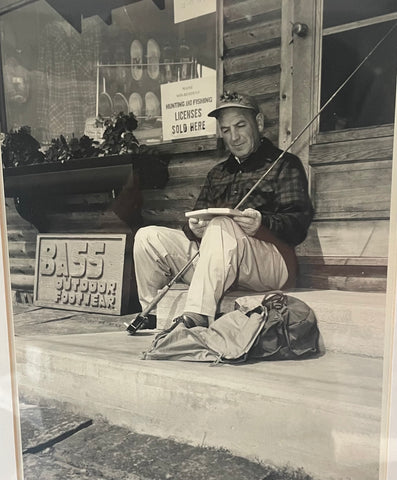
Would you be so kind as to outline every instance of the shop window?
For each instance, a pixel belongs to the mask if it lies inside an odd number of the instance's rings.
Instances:
[[[383,0],[378,2],[368,1],[358,1],[324,0],[321,77],[321,106],[325,103],[328,99],[374,46],[397,21],[397,7],[394,1]],[[386,39],[324,111],[320,118],[320,131],[328,131],[388,124],[394,121],[395,86],[397,70],[396,54],[397,27]]]
[[[138,120],[137,138],[143,143],[156,143],[200,136],[214,136],[216,132],[214,120],[206,121],[206,113],[216,102],[216,23],[215,0],[200,3],[215,6],[202,12],[199,7],[186,13],[184,9],[185,1],[165,0],[165,8],[161,10],[153,0],[140,0],[112,10],[111,23],[107,24],[96,14],[82,20],[81,33],[45,1],[40,0],[1,16],[1,38],[4,85],[8,131],[26,125],[31,127],[32,134],[42,145],[61,135],[67,138],[82,136],[92,125],[98,114],[105,119],[113,114],[133,112]]]

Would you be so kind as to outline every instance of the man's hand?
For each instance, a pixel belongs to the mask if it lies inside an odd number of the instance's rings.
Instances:
[[[202,238],[207,227],[209,223],[209,220],[200,219],[198,218],[192,217],[190,218],[189,219],[189,227],[194,234],[197,238]]]
[[[258,230],[261,225],[262,221],[262,217],[261,213],[257,210],[250,208],[244,210],[242,216],[234,216],[233,219],[241,228],[246,234],[250,236],[254,236]]]

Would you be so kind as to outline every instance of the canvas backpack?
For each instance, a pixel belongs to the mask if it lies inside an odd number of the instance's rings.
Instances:
[[[277,359],[294,359],[317,353],[320,334],[316,317],[312,309],[303,301],[290,295],[286,295],[279,291],[267,293],[261,300],[258,296],[241,297],[236,300],[237,308],[248,315],[254,310],[258,308],[258,300],[262,309],[263,307],[266,321],[248,354],[248,358]]]
[[[161,332],[156,336],[150,349],[142,354],[144,359],[157,359],[232,363],[245,361],[249,359],[288,359],[299,358],[318,352],[319,332],[315,315],[309,306],[299,299],[286,295],[279,291],[274,291],[261,296],[253,296],[241,297],[236,300],[236,310],[221,316],[207,328],[201,327],[186,328],[183,323],[178,324],[173,330]]]

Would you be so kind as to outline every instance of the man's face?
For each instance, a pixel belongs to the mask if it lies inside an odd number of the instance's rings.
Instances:
[[[259,147],[261,135],[260,130],[262,125],[261,120],[261,113],[255,116],[255,112],[251,110],[235,107],[229,107],[220,112],[218,119],[221,132],[225,143],[230,152],[241,161],[245,159]]]

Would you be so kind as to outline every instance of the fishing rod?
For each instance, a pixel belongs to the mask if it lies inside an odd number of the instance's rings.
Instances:
[[[280,154],[272,164],[253,185],[246,194],[236,205],[233,209],[239,209],[264,179],[275,167],[285,155],[302,136],[307,130],[345,86],[375,51],[392,32],[397,26],[397,21],[375,45],[366,56],[352,72],[335,91],[309,122],[303,128]],[[148,305],[130,324],[124,323],[129,334],[134,335],[147,319],[150,312],[167,293],[174,283],[178,281],[193,263],[199,255],[199,249],[167,284],[158,293]]]

